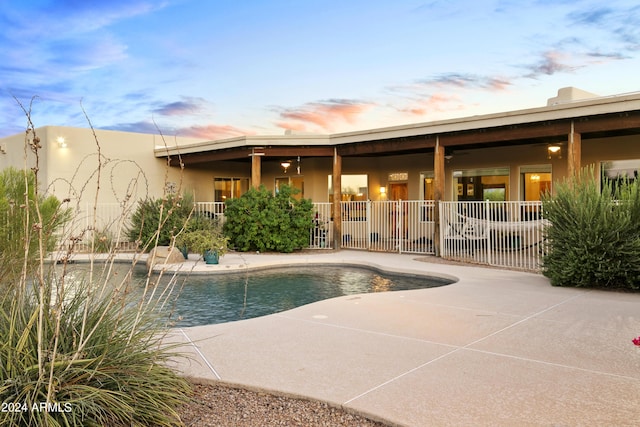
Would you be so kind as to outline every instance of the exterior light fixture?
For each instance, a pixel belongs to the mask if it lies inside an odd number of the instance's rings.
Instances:
[[[380,195],[384,196],[386,193],[386,187],[382,186],[381,185],[379,189]]]
[[[549,145],[547,148],[548,159],[551,159],[552,155],[557,155],[559,159],[560,157],[561,159],[561,146],[559,145]]]
[[[291,165],[291,162],[289,161],[284,161],[280,164],[284,170],[285,174],[286,173],[288,169]]]
[[[67,146],[68,146],[65,138],[61,136],[56,138],[56,141],[60,149],[61,148],[67,148]]]

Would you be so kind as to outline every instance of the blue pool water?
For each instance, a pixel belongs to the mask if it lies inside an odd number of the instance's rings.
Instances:
[[[171,316],[176,327],[185,327],[228,322],[258,317],[287,310],[314,302],[340,296],[375,292],[420,289],[451,284],[450,280],[440,278],[382,274],[369,269],[361,268],[328,266],[318,267],[301,266],[294,268],[282,268],[240,273],[205,275],[194,275],[178,278],[178,285],[181,289]],[[145,269],[141,268],[135,272],[136,279],[143,279],[146,274]],[[166,285],[168,278],[160,280],[160,288]],[[139,285],[135,290],[141,293],[143,285]]]

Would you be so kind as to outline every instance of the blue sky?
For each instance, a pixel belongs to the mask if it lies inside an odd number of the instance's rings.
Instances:
[[[0,137],[24,131],[27,119],[15,99],[28,108],[32,101],[33,124],[88,127],[83,109],[96,128],[218,139],[247,134],[281,134],[288,129],[304,132],[333,133],[421,122],[543,106],[561,87],[574,86],[601,96],[640,91],[640,6],[637,1],[553,0],[524,1],[508,0],[438,0],[432,1],[390,0],[111,0],[107,2],[87,0],[0,0]]]

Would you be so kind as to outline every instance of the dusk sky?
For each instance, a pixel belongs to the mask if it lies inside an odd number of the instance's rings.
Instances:
[[[573,86],[602,96],[640,91],[640,6],[638,1],[554,0],[523,1],[509,0],[444,0],[440,1],[384,0],[124,0],[92,1],[0,0],[0,138],[24,131],[27,121],[16,99],[28,108],[33,98],[32,119],[36,127],[48,125],[88,127],[83,108],[95,128],[196,137],[209,140],[249,134],[282,134],[288,129],[304,132],[335,133],[544,106],[560,87]]]

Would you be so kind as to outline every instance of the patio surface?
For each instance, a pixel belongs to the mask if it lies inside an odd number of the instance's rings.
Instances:
[[[173,339],[186,343],[182,350],[193,356],[191,360],[180,360],[178,367],[185,375],[202,382],[220,382],[289,395],[318,399],[396,426],[613,426],[638,425],[640,402],[640,351],[630,341],[640,334],[640,294],[552,287],[542,275],[487,268],[424,262],[424,256],[343,250],[289,255],[253,254],[227,254],[218,266],[182,265],[200,274],[281,265],[339,264],[372,266],[386,271],[456,277],[457,283],[437,288],[339,297],[256,319],[174,330]]]

